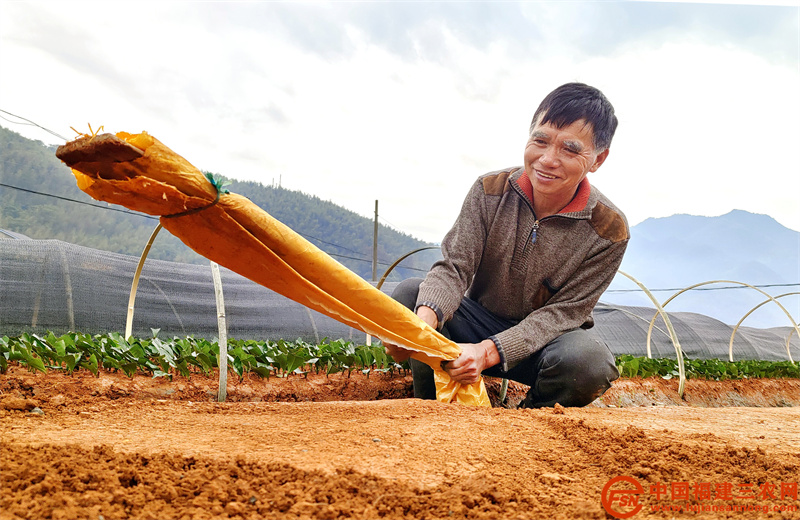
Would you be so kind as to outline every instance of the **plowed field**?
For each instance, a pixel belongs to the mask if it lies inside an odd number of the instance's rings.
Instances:
[[[800,518],[797,484],[800,471],[800,381],[688,382],[685,401],[676,397],[677,382],[658,379],[621,381],[597,403],[584,409],[477,409],[409,399],[410,377],[340,375],[230,382],[228,403],[214,403],[215,379],[198,376],[170,381],[140,376],[131,379],[115,374],[31,374],[13,366],[0,380],[0,519],[53,519],[360,518],[613,518],[601,501],[618,517],[642,507],[632,518]],[[512,386],[511,400],[522,398],[525,388]],[[621,475],[629,479],[608,484]]]

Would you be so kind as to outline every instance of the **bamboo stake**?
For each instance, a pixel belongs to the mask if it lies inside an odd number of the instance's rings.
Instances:
[[[72,286],[68,262],[66,256],[63,243],[58,242],[59,251],[62,261],[62,271],[64,276],[66,296],[67,311],[70,331],[75,331],[75,325]]]
[[[33,313],[31,323],[31,327],[35,329],[37,325],[38,321],[38,316],[41,304],[42,295],[43,289],[43,284],[39,284],[36,294],[34,305]],[[40,277],[43,281],[45,278],[45,266],[43,261],[40,265],[41,266],[40,273]]]
[[[504,378],[502,381],[500,390],[499,395],[499,400],[501,404],[505,402],[509,383],[508,379]]]
[[[219,367],[219,379],[218,402],[223,402],[226,400],[227,388],[227,363],[228,359],[227,338],[227,331],[224,301],[222,285],[219,266],[216,262],[210,262],[215,292],[219,337],[218,341],[219,349],[218,365]]]

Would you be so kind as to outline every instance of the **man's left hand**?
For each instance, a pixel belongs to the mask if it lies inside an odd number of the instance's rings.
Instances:
[[[395,362],[400,363],[408,360],[413,355],[414,351],[410,350],[388,343],[384,343],[385,352],[392,357]]]
[[[500,358],[495,343],[488,339],[480,343],[476,344],[458,344],[462,351],[461,355],[456,359],[445,364],[444,369],[454,381],[463,384],[471,384],[476,382],[480,379],[482,371],[500,362]]]

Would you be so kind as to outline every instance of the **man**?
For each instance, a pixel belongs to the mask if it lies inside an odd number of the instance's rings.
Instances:
[[[420,318],[460,345],[463,353],[444,368],[455,381],[466,384],[477,381],[482,374],[511,379],[531,387],[520,407],[585,406],[604,393],[618,376],[613,356],[606,345],[593,339],[586,330],[593,326],[592,309],[617,272],[630,236],[625,216],[586,179],[604,163],[618,122],[611,104],[598,89],[579,83],[569,83],[555,89],[544,99],[534,115],[524,153],[524,165],[482,175],[471,188],[455,223],[442,242],[443,260],[436,262],[424,280],[410,279],[399,284],[392,297],[414,310]],[[432,369],[412,358],[415,397],[435,399]],[[388,344],[385,350],[397,361],[409,360],[410,351]]]

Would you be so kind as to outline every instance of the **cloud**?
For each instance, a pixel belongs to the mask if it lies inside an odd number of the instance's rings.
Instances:
[[[630,50],[656,49],[665,43],[690,41],[715,46],[731,46],[757,53],[784,65],[796,65],[798,57],[796,41],[798,29],[797,9],[789,7],[767,7],[748,5],[726,5],[650,2],[572,2],[561,4],[522,3],[525,19],[543,29],[546,44],[552,46],[556,52],[570,52],[584,58],[618,55]]]
[[[22,47],[26,47],[46,55],[66,68],[71,69],[80,74],[102,79],[104,83],[112,85],[116,88],[122,88],[129,83],[114,62],[108,59],[106,51],[109,47],[101,45],[86,28],[75,25],[71,25],[49,8],[54,4],[30,4],[27,9],[17,11],[14,19],[13,30],[3,31],[9,40]]]
[[[800,78],[796,72],[777,66],[760,56],[724,47],[703,47],[688,43],[674,43],[653,52],[631,53],[614,61],[620,70],[636,68],[637,74],[615,84],[606,92],[615,104],[621,123],[607,163],[593,180],[628,212],[633,224],[649,216],[664,216],[679,213],[720,215],[736,208],[772,215],[796,230],[800,222],[797,199],[800,188],[800,159],[795,154],[783,152],[784,144],[800,142],[800,129],[792,122],[800,119]],[[795,212],[781,210],[793,204]]]
[[[534,59],[543,57],[553,48],[568,47],[586,58],[624,51],[632,44],[657,47],[664,43],[688,37],[713,45],[733,45],[753,51],[784,64],[795,64],[798,57],[796,42],[798,24],[797,7],[654,2],[570,2],[566,3],[530,2],[472,2],[462,3],[440,2],[399,2],[387,3],[365,2],[342,4],[257,4],[256,14],[230,6],[214,4],[239,24],[262,31],[278,31],[302,48],[326,58],[344,58],[356,51],[347,29],[352,27],[365,35],[366,41],[406,60],[428,60],[445,66],[453,56],[447,35],[464,45],[480,50],[500,43],[514,59]]]
[[[750,182],[742,172],[763,171],[736,132],[743,122],[778,133],[779,140],[796,143],[797,93],[797,9],[618,2],[453,3],[449,2],[255,3],[196,2],[70,3],[6,3],[0,23],[0,54],[4,67],[25,80],[0,83],[2,107],[63,132],[87,120],[114,130],[149,131],[202,169],[268,184],[282,176],[283,187],[304,190],[368,216],[377,197],[387,220],[426,240],[439,241],[454,220],[468,187],[479,174],[519,163],[531,115],[544,95],[562,82],[583,81],[600,87],[616,106],[622,123],[610,157],[594,181],[636,222],[649,216],[725,210],[728,205],[770,214],[798,230],[800,215],[790,222],[762,206],[768,203],[788,216],[797,205],[790,177],[775,177],[775,186]],[[796,160],[776,152],[763,165],[767,168],[798,168]],[[769,135],[755,130],[748,142],[766,151]]]
[[[267,35],[274,39],[283,40],[303,51],[330,60],[336,60],[344,58],[352,53],[353,47],[347,32],[349,8],[347,4],[299,3],[277,2],[230,3],[225,2],[193,3],[193,14],[209,33],[222,33],[228,36],[242,31]]]

